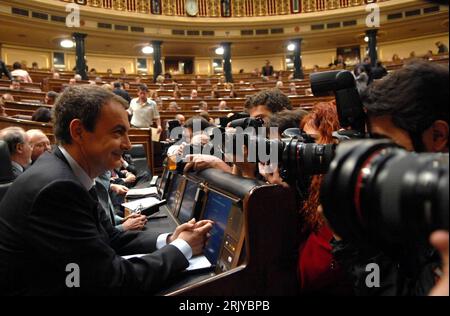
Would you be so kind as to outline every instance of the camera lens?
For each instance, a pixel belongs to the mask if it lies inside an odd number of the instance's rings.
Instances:
[[[281,164],[291,176],[296,178],[306,176],[322,174],[326,173],[333,158],[336,146],[333,144],[326,144],[306,143],[298,139],[291,139],[287,140],[283,140],[280,147],[282,152],[281,155],[282,159]]]
[[[411,153],[399,148],[388,140],[364,140],[347,142],[340,144],[321,189],[321,200],[325,215],[336,233],[344,239],[354,241],[365,241],[385,248],[395,245],[405,245],[417,238],[426,239],[431,231],[441,228],[448,229],[448,154],[421,154]]]

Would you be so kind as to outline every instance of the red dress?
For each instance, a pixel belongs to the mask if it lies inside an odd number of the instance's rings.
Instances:
[[[303,294],[314,294],[343,295],[352,295],[351,284],[345,277],[343,272],[334,260],[331,252],[332,248],[330,242],[333,237],[332,231],[324,224],[317,233],[311,233],[305,241],[299,246],[298,273],[300,285],[300,292]]]

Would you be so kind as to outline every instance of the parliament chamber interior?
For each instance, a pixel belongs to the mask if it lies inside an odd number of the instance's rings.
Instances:
[[[0,9],[0,295],[106,295],[211,296],[448,296],[448,232],[449,34],[448,1],[413,0],[1,0]]]

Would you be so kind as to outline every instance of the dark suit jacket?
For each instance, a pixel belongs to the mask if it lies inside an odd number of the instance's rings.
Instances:
[[[262,69],[262,75],[265,76],[272,76],[274,72],[273,66],[269,66],[268,69],[265,65]]]
[[[13,79],[7,67],[6,68],[6,64],[1,60],[0,61],[0,80],[3,76],[4,73],[9,79],[10,80],[12,80]]]
[[[131,102],[131,98],[126,90],[119,89],[115,89],[114,88],[113,93],[121,97],[127,101],[129,103]]]
[[[105,212],[98,208],[98,203],[78,181],[60,151],[56,149],[54,153],[46,153],[13,184],[0,204],[0,294],[36,294],[40,295],[55,294],[137,294],[153,292],[160,288],[174,273],[182,270],[188,266],[188,262],[179,250],[171,245],[155,251],[157,235],[149,232],[120,232],[113,227]],[[73,270],[66,272],[68,263],[75,263],[79,266],[80,276],[80,288],[70,288],[66,287],[66,279]],[[122,259],[120,255],[125,255],[154,252],[144,257],[127,260]]]

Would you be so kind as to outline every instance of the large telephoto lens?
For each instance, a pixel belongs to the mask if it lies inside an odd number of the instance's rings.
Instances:
[[[334,231],[345,240],[367,242],[374,244],[384,249],[397,245],[406,245],[415,243],[419,239],[426,240],[432,231],[438,229],[448,229],[448,195],[449,189],[448,154],[422,154],[412,153],[399,148],[388,140],[359,140],[342,143],[338,146],[335,157],[325,178],[321,191],[321,201],[325,215]]]
[[[323,174],[327,173],[330,164],[334,156],[336,146],[333,144],[326,144],[306,143],[301,140],[293,138],[294,139],[286,139],[282,141],[281,152],[281,164],[286,171],[293,177],[297,178],[303,176],[307,176]]]

